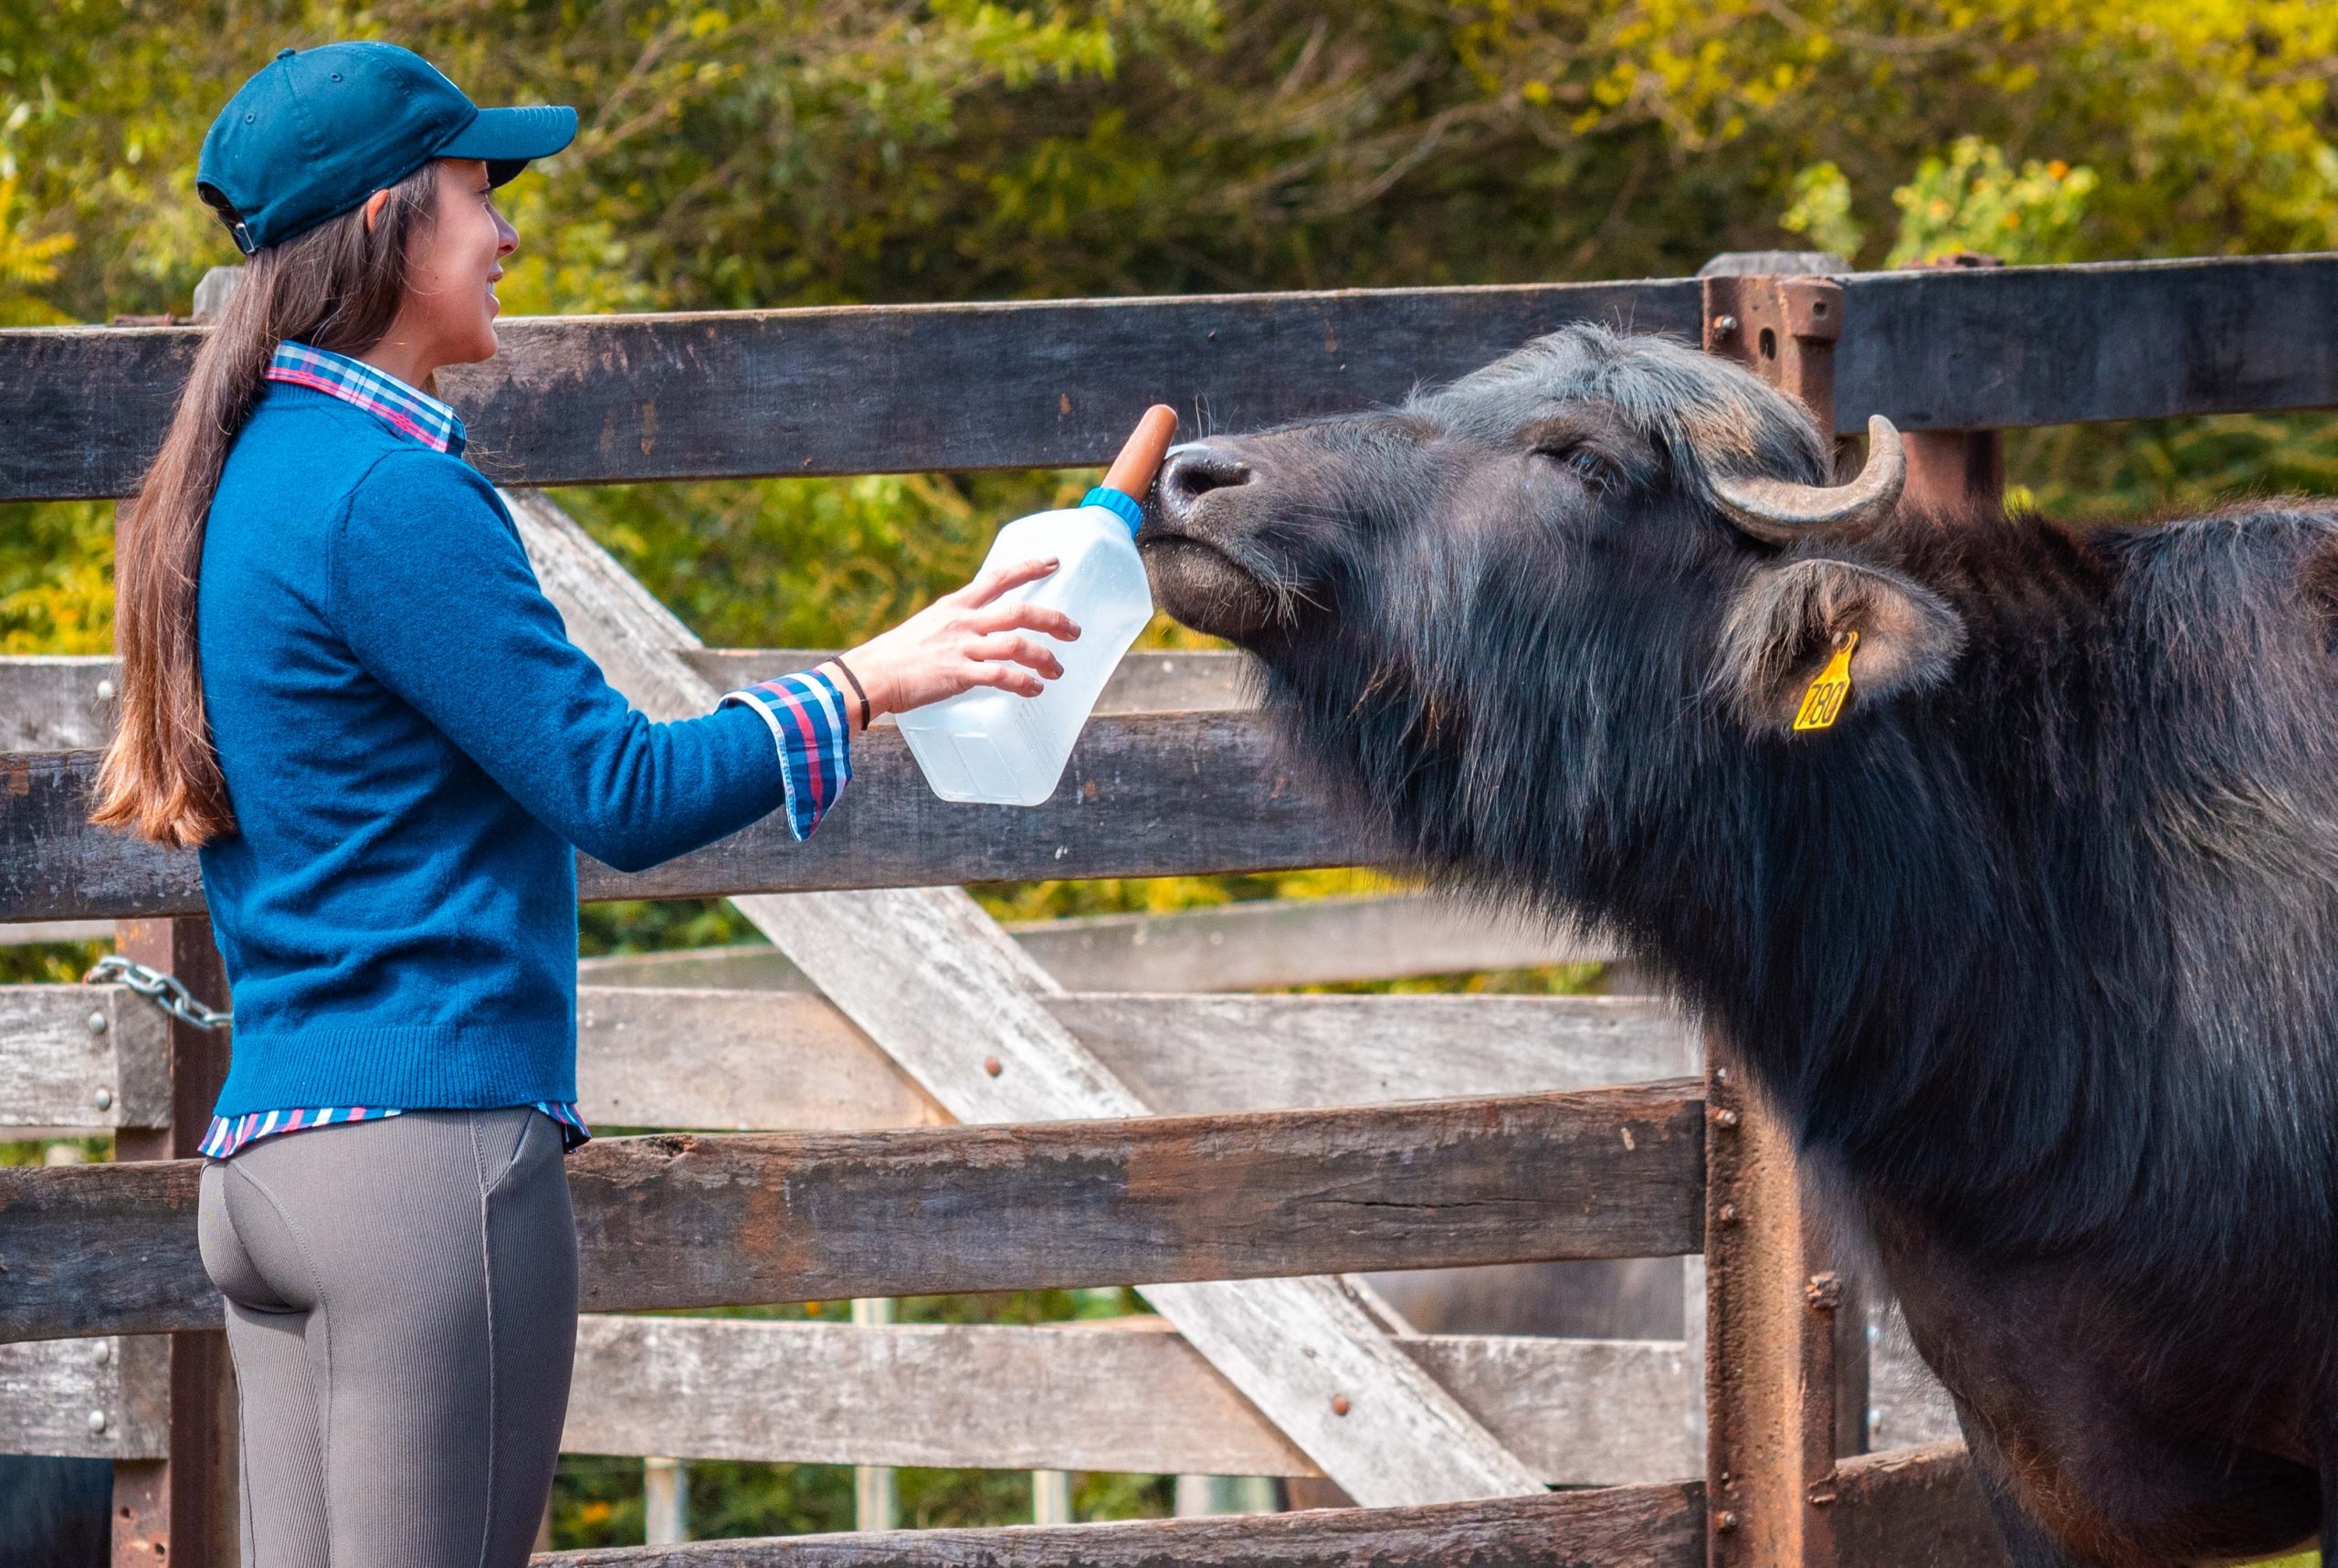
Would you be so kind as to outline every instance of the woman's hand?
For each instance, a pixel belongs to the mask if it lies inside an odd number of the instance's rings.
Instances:
[[[842,656],[866,694],[871,717],[919,708],[979,686],[998,687],[1027,697],[1040,694],[1044,680],[1060,677],[1063,668],[1044,638],[1077,640],[1080,629],[1063,611],[997,600],[1006,592],[1053,574],[1059,563],[1049,557],[1027,561],[985,574],[967,585],[943,596],[896,626]],[[858,704],[846,703],[854,728],[859,726]],[[840,679],[836,683],[848,694],[851,684]]]

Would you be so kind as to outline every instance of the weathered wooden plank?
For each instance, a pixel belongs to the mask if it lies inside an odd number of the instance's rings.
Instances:
[[[102,748],[111,737],[118,661],[113,656],[0,655],[0,753]],[[1233,710],[1256,707],[1248,656],[1228,652],[1135,652],[1126,655],[1101,695],[1095,711],[1109,713]],[[689,665],[718,690],[728,690],[785,671],[807,668],[828,657],[832,649],[683,649]]]
[[[1523,1498],[1403,1509],[1311,1510],[1281,1515],[995,1530],[949,1530],[711,1542],[659,1548],[617,1548],[539,1556],[542,1568],[1451,1568],[1458,1563],[1490,1568],[1700,1568],[1704,1562],[1702,1484],[1681,1482],[1605,1488]],[[1924,1568],[2001,1568],[2006,1560],[1973,1514],[1962,1453],[1953,1446],[1846,1459],[1840,1471],[1841,1563]]]
[[[170,1124],[172,1104],[166,1014],[121,985],[0,984],[0,1127],[163,1128]]]
[[[858,1327],[848,1324],[590,1315],[581,1320],[563,1451],[848,1464],[1320,1477],[1317,1468],[1159,1318],[1108,1325]],[[1456,1334],[1395,1342],[1547,1482],[1574,1486],[1691,1477],[1701,1466],[1688,1439],[1689,1387],[1679,1342],[1568,1340]]]
[[[169,1341],[143,1335],[0,1343],[0,1453],[120,1459],[160,1459],[167,1457],[169,1431]]]
[[[1621,950],[1600,937],[1540,931],[1426,893],[1315,899],[1262,900],[1153,914],[1113,914],[1007,923],[1006,931],[1061,986],[1074,992],[1225,992],[1617,960]],[[599,984],[804,990],[810,982],[777,948],[757,944],[607,956],[583,961],[579,975]]]
[[[1159,1112],[1195,1113],[1318,1107],[1553,1091],[1681,1076],[1696,1068],[1694,1036],[1666,1005],[1650,998],[1467,996],[1148,996],[1070,994],[1044,997],[1042,1005]],[[624,1127],[732,1131],[872,1129],[940,1124],[951,1119],[830,1003],[815,993],[584,986],[579,990],[579,1092],[587,1121]]]
[[[475,459],[498,483],[532,484],[1103,464],[1151,402],[1175,403],[1192,425],[1234,428],[1400,399],[1419,381],[1459,375],[1535,335],[1580,319],[1691,333],[1698,306],[1694,283],[1661,281],[816,309],[723,313],[505,319],[495,360],[442,372],[439,387],[466,418]],[[0,332],[0,500],[120,496],[132,489],[187,373],[198,329],[53,328]]]
[[[1223,651],[1136,651],[1126,654],[1101,693],[1093,712],[1106,713],[1216,711],[1257,707],[1256,664],[1247,654]],[[679,650],[688,666],[719,690],[728,690],[789,670],[806,668],[831,656],[835,649],[714,648],[693,647]]]
[[[1614,942],[1595,933],[1556,930],[1546,924],[1427,893],[1322,899],[1257,900],[1156,915],[1102,915],[1010,926],[1011,934],[1067,989],[1077,992],[1224,991],[1608,961],[1623,956]]]
[[[1860,431],[1870,413],[1884,413],[1907,430],[1973,429],[2338,405],[2338,338],[2326,326],[2338,301],[2338,256],[2295,255],[1843,275],[1846,327],[1836,352],[1837,429]]]
[[[1336,1105],[1572,1089],[1680,1076],[1695,1070],[1697,1042],[1669,1005],[1653,998],[1448,996],[1146,996],[1075,994],[1046,1004],[1094,1053],[1160,1110],[1179,1112]]]
[[[1696,1568],[1702,1563],[1701,1488],[1694,1482],[1590,1489],[1484,1501],[1383,1509],[1315,1510],[1282,1514],[980,1530],[926,1530],[861,1535],[820,1535],[694,1542],[677,1546],[614,1548],[539,1555],[540,1568]]]
[[[1065,989],[1076,992],[1154,993],[1228,991],[1611,961],[1623,956],[1617,945],[1597,935],[1553,931],[1432,895],[1402,893],[1317,899],[1260,900],[1153,914],[1113,914],[1007,923],[1008,935]],[[811,984],[778,949],[768,945],[737,945],[592,958],[580,963],[580,978],[597,984],[804,990]]]
[[[1450,1266],[1566,1257],[1665,1256],[1696,1248],[1701,1201],[1701,1102],[1689,1081],[1558,1094],[1346,1110],[837,1133],[600,1139],[569,1157],[587,1310],[623,1310],[1150,1281],[1253,1279],[1351,1269]],[[220,1308],[196,1258],[193,1220],[199,1161],[0,1170],[0,1341],[210,1327]]]
[[[856,743],[854,782],[811,841],[797,844],[774,816],[709,847],[632,876],[580,856],[580,894],[585,900],[726,896],[749,891],[886,888],[1037,879],[1209,874],[1366,862],[1378,852],[1333,826],[1320,796],[1277,757],[1263,718],[1253,713],[1100,717],[1088,725],[1054,799],[1037,809],[941,802],[926,786],[897,731],[883,726]],[[204,910],[195,854],[163,849],[84,821],[100,753],[88,751],[0,756],[0,921],[194,913]]]
[[[115,924],[111,921],[91,920],[18,922],[0,922],[0,946],[16,946],[57,942],[76,942],[111,940]]]
[[[756,894],[734,905],[833,1001],[962,1122],[1143,1115],[1148,1109],[1039,1005],[1057,987],[960,889],[929,889],[857,893]],[[1380,1334],[1382,1327],[1352,1283],[1311,1279],[1143,1287],[1147,1300],[1270,1419],[1362,1503],[1396,1505],[1531,1492],[1532,1473]],[[711,687],[675,654],[696,639],[541,492],[512,495],[512,509],[542,583],[583,643],[632,700],[654,716],[692,711],[711,700]],[[1337,1407],[1366,1399],[1380,1417],[1365,1425],[1339,1419]]]
[[[110,735],[119,663],[112,656],[11,655],[0,658],[0,752],[56,751],[104,746]]]
[[[817,994],[584,986],[578,994],[577,1082],[580,1110],[592,1126],[726,1131],[847,1131],[942,1125],[952,1120],[917,1085]]]
[[[1960,1440],[1843,1458],[1837,1468],[1836,1561],[1853,1568],[1889,1564],[1896,1568],[2007,1568],[2009,1561],[1975,1480]]]
[[[1596,320],[1697,338],[1699,291],[1692,279],[1641,282],[826,309],[714,314],[514,319],[500,324],[504,351],[483,366],[450,368],[441,384],[468,420],[482,468],[501,483],[535,483],[1101,464],[1148,402],[1173,401],[1196,427],[1236,428],[1395,401],[1420,381],[1451,377],[1568,321]],[[1838,391],[1848,428],[1881,411],[1912,429],[1986,427],[2338,405],[2338,352],[2318,326],[2338,296],[2338,258],[2315,255],[1855,275]],[[0,331],[0,500],[123,495],[133,486],[190,363],[196,329],[59,328]]]

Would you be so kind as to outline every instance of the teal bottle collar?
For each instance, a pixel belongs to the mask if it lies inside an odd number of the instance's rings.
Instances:
[[[1101,507],[1117,515],[1133,534],[1140,528],[1143,519],[1143,509],[1136,500],[1117,489],[1099,485],[1091,489],[1082,498],[1081,505]]]

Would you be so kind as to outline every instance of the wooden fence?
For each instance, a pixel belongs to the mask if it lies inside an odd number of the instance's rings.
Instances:
[[[1869,1311],[1815,1247],[1779,1133],[1744,1097],[1727,1054],[1648,999],[1208,995],[1206,960],[1149,993],[1069,988],[949,884],[991,879],[1185,874],[1373,863],[1276,754],[1227,660],[1137,660],[1049,805],[1024,812],[935,802],[884,727],[861,745],[855,787],[810,846],[765,826],[637,876],[580,862],[585,899],[726,896],[769,939],[781,977],[637,966],[583,989],[579,1072],[588,1117],[680,1131],[597,1141],[571,1159],[586,1301],[567,1446],[620,1454],[1317,1477],[1358,1506],[1272,1516],[676,1544],[578,1560],[671,1564],[1282,1563],[1975,1564],[2002,1563],[1954,1442],[1866,1454]],[[1574,320],[1671,331],[1743,358],[1848,429],[1883,411],[1914,433],[1920,483],[1999,426],[2338,405],[2338,257],[1821,277],[1731,276],[1636,283],[510,321],[497,362],[445,376],[483,469],[504,485],[1100,463],[1144,404],[1173,401],[1200,427],[1235,427],[1387,401]],[[194,1247],[196,1137],[226,1046],[111,985],[0,990],[0,1125],[114,1128],[116,1163],[0,1172],[0,1448],[114,1458],[116,1562],[209,1568],[233,1559],[233,1423],[213,1293]],[[193,857],[136,845],[82,821],[111,678],[102,660],[0,662],[0,922],[113,921],[121,947],[226,1003]],[[131,488],[190,359],[194,329],[0,331],[0,500],[115,497]],[[1667,1256],[1687,1259],[1684,1336],[1628,1342],[1415,1333],[1354,1271]],[[695,713],[764,655],[704,648],[538,490],[509,493],[537,572],[581,646],[654,718]],[[1031,1330],[629,1317],[641,1310],[1134,1281],[1158,1319]],[[1545,931],[1524,959],[1606,953]]]

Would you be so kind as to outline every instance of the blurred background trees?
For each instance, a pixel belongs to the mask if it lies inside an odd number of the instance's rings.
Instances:
[[[190,189],[196,146],[216,106],[279,48],[363,36],[396,40],[430,56],[480,102],[573,102],[584,119],[577,143],[504,192],[523,244],[500,290],[511,312],[565,312],[1681,276],[1720,250],[1815,246],[1876,268],[1978,249],[2017,263],[2338,248],[2338,4],[2304,0],[1107,0],[1018,7],[979,0],[740,0],[729,6],[554,0],[380,0],[374,5],[207,0],[0,0],[0,327],[187,310],[196,279],[236,252]],[[1089,475],[901,476],[566,490],[564,502],[711,644],[840,644],[877,630],[971,570],[998,521],[1083,489]],[[2338,493],[2338,429],[2316,415],[2022,433],[2008,451],[2010,476],[2051,514],[2091,518],[2286,489]],[[111,647],[110,507],[0,505],[0,652],[103,652]],[[700,1512],[725,1532],[840,1523],[845,1483],[775,1467],[703,1468]],[[1040,914],[1355,887],[1348,873],[1241,881],[1056,885],[985,893],[1000,912]],[[638,1468],[577,1461],[563,1473],[561,1545],[638,1538]],[[732,940],[742,932],[720,905],[588,910],[588,950]],[[939,1476],[905,1483],[927,1521],[1011,1516],[1019,1477]],[[1122,1512],[1161,1502],[1134,1483],[1094,1478],[1082,1508]],[[19,950],[23,977],[68,978],[87,955]]]
[[[524,244],[502,291],[514,313],[1681,275],[1718,250],[1807,243],[1882,267],[1971,247],[2021,262],[2338,247],[2338,162],[2329,90],[2338,62],[2338,8],[2314,0],[1503,0],[1349,5],[1139,0],[1013,7],[974,0],[748,0],[728,6],[528,0],[388,0],[371,5],[0,0],[0,324],[184,310],[196,278],[234,252],[189,189],[195,146],[217,103],[277,48],[348,37],[388,37],[428,54],[482,101],[572,101],[584,121],[577,144],[506,192]],[[711,642],[821,642],[869,632],[962,574],[998,518],[1079,482],[1058,476],[788,481],[573,495],[578,508]],[[2327,488],[2337,456],[2316,419],[2023,440],[2015,476],[2055,510],[2112,511],[2260,484]],[[0,643],[12,649],[105,647],[104,521],[89,509],[12,508],[0,514]]]

